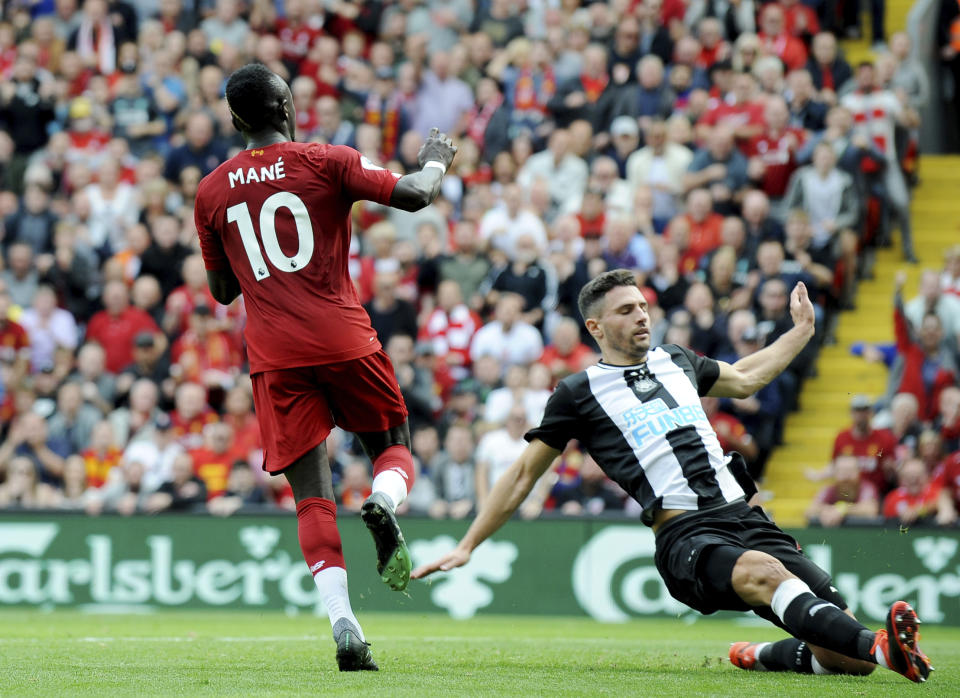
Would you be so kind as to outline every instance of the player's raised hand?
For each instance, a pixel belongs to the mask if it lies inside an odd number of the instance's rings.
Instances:
[[[805,284],[802,282],[798,282],[791,293],[790,306],[791,315],[795,325],[800,325],[805,324],[813,327],[815,318],[813,305],[809,298]]]
[[[421,579],[438,571],[447,571],[465,565],[470,559],[470,552],[458,546],[445,555],[430,563],[418,567],[411,572],[411,579]]]
[[[440,133],[438,128],[433,127],[428,136],[418,153],[418,162],[421,168],[429,161],[439,161],[447,168],[451,165],[457,151],[457,147],[453,145],[452,140],[444,133]]]

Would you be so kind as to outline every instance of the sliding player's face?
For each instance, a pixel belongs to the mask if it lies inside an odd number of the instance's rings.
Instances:
[[[603,331],[602,342],[611,350],[626,358],[642,361],[650,347],[650,321],[647,300],[636,286],[621,286],[613,289],[606,295],[603,313],[599,323]]]

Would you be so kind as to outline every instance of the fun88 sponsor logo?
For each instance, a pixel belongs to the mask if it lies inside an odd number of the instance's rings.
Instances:
[[[699,422],[709,422],[700,405],[690,405],[669,409],[662,399],[658,398],[649,402],[641,404],[626,411],[622,415],[628,429],[638,444],[642,444],[646,439],[662,436],[668,432],[680,426],[693,425]]]

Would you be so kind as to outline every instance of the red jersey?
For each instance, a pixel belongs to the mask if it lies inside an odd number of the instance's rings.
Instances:
[[[286,18],[278,18],[275,25],[275,32],[282,44],[283,60],[299,65],[305,58],[316,38],[322,36],[323,32],[319,21],[315,27],[311,21],[294,25]]]
[[[189,451],[193,461],[194,474],[202,480],[206,486],[208,501],[225,493],[227,489],[227,483],[233,460],[231,451],[220,453],[204,448]]]
[[[214,370],[228,373],[233,369],[239,369],[242,361],[239,351],[235,348],[227,334],[222,332],[209,332],[202,340],[193,330],[188,330],[174,342],[171,352],[171,357],[174,363],[180,365],[183,372],[181,378],[193,382],[202,382],[204,373],[209,370]]]
[[[133,340],[136,335],[142,332],[158,334],[160,330],[150,315],[138,307],[129,306],[118,316],[113,316],[105,310],[95,313],[89,322],[86,335],[88,339],[96,340],[103,348],[106,356],[106,369],[112,373],[118,373],[133,362]]]
[[[17,323],[11,320],[0,321],[0,362],[8,363],[12,363],[21,357],[25,357],[29,356],[30,343],[28,335],[25,329]]]
[[[399,175],[375,166],[351,147],[309,143],[285,142],[240,152],[201,181],[196,198],[195,219],[206,269],[213,271],[231,269],[239,281],[247,311],[246,339],[251,373],[339,362],[371,355],[381,347],[348,273],[351,231],[350,210],[356,200],[369,200],[388,206]]]
[[[84,461],[87,477],[87,486],[97,488],[101,487],[106,483],[111,470],[119,464],[122,458],[123,454],[120,450],[114,447],[110,447],[103,453],[91,448],[84,450],[81,454]]]
[[[734,129],[749,125],[760,126],[764,125],[764,107],[762,103],[756,101],[739,104],[732,104],[722,101],[702,115],[698,123],[710,126],[724,125]]]
[[[715,414],[709,417],[709,421],[717,435],[721,448],[725,453],[735,449],[735,444],[751,438],[742,422],[734,416],[724,412],[718,411]],[[738,437],[736,442],[730,440],[729,436]],[[722,424],[726,427],[722,429],[716,428]]]
[[[851,427],[839,433],[835,439],[832,456],[835,460],[839,456],[854,456],[858,458],[862,478],[872,483],[881,493],[889,489],[883,464],[895,458],[897,439],[892,432],[886,429],[872,429],[866,437],[856,437]]]
[[[594,352],[585,344],[580,341],[568,355],[562,355],[553,344],[547,345],[538,361],[555,372],[567,374],[572,374],[584,369],[587,361],[594,358]],[[558,371],[560,363],[563,367],[562,371]]]
[[[172,432],[177,442],[181,444],[185,449],[199,449],[203,443],[203,430],[206,425],[219,421],[218,415],[207,406],[202,412],[189,419],[184,418],[175,410],[169,413],[171,424]]]
[[[418,339],[430,342],[437,357],[445,360],[448,354],[460,355],[460,363],[455,366],[451,365],[451,371],[457,379],[466,378],[471,361],[469,352],[472,339],[477,330],[483,325],[481,318],[464,304],[458,304],[449,313],[438,307],[429,315],[425,324],[421,329]]]
[[[935,481],[930,481],[918,495],[909,494],[905,488],[900,487],[892,491],[884,498],[882,514],[887,518],[899,518],[907,508],[920,508],[919,518],[935,513],[940,491],[940,488]]]
[[[787,72],[804,68],[808,56],[806,47],[800,39],[785,33],[775,36],[770,36],[760,33],[759,38],[764,52],[778,56],[787,66]]]
[[[759,157],[765,165],[765,173],[763,179],[763,190],[771,198],[778,199],[784,196],[791,176],[797,166],[794,155],[797,147],[805,141],[805,135],[802,129],[789,127],[777,135],[766,132],[750,140],[745,149],[747,157]],[[792,134],[795,139],[795,144],[791,145],[788,134]]]

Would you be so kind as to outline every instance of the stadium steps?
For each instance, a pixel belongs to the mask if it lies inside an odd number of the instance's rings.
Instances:
[[[766,505],[782,526],[804,526],[804,512],[821,484],[808,481],[803,474],[806,468],[821,469],[829,460],[835,435],[849,424],[849,402],[852,394],[863,393],[876,397],[885,392],[887,372],[883,366],[869,363],[850,354],[849,347],[856,341],[889,342],[893,339],[892,312],[893,277],[901,268],[908,272],[906,296],[914,296],[921,270],[926,267],[941,268],[943,251],[960,239],[960,156],[924,156],[920,166],[921,183],[914,193],[912,205],[915,245],[921,264],[910,266],[901,261],[899,239],[892,248],[878,250],[873,280],[865,280],[859,285],[855,310],[842,314],[836,330],[836,343],[823,347],[817,362],[817,376],[806,381],[800,399],[800,409],[788,417],[784,435],[784,444],[772,454],[761,488],[771,496]]]

